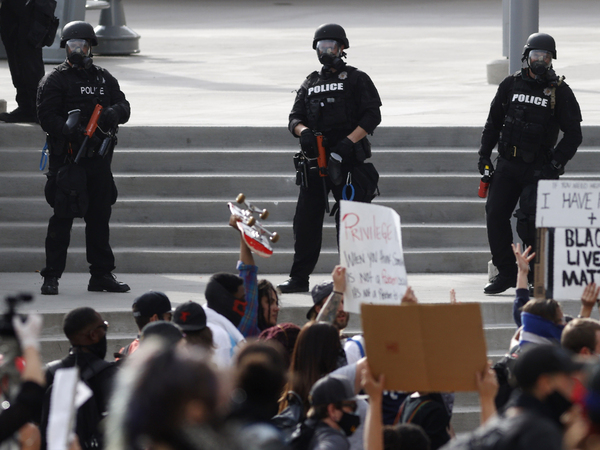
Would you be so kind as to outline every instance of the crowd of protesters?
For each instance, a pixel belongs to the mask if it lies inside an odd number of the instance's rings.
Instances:
[[[18,389],[8,389],[7,363],[2,364],[2,393],[14,400],[0,415],[0,438],[26,448],[56,449],[53,415],[58,408],[59,370],[75,367],[91,394],[75,411],[69,448],[121,450],[180,449],[299,449],[340,450],[504,448],[511,449],[600,449],[600,321],[590,318],[600,290],[593,282],[583,290],[579,318],[566,317],[557,301],[549,299],[529,299],[528,276],[531,249],[513,248],[519,271],[513,312],[517,330],[504,357],[474,374],[479,391],[481,426],[472,433],[455,436],[451,423],[455,395],[447,392],[392,392],[385,390],[385,375],[372,376],[363,336],[345,334],[350,314],[344,311],[345,267],[335,266],[331,280],[314,286],[311,292],[313,303],[304,326],[278,322],[279,300],[272,283],[258,278],[252,254],[242,239],[238,274],[216,273],[207,281],[204,306],[191,300],[175,307],[163,292],[149,291],[134,299],[131,313],[140,334],[129,344],[107,359],[107,334],[110,329],[102,314],[87,306],[68,311],[63,320],[63,331],[71,346],[64,358],[42,366],[40,355],[41,317],[32,315],[23,320],[15,316],[12,323],[25,363]],[[408,287],[401,304],[417,304],[416,294]],[[451,291],[451,303],[456,303],[455,293]]]

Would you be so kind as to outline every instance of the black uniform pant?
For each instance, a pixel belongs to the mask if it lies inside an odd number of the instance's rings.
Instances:
[[[337,186],[333,185],[328,177],[321,178],[315,170],[310,170],[308,187],[300,187],[293,224],[293,230],[295,242],[294,247],[294,258],[289,277],[305,281],[308,281],[310,275],[313,271],[318,261],[320,254],[322,242],[322,231],[327,198],[331,191],[337,203],[342,197],[344,184]],[[342,169],[343,179],[346,180],[347,174],[353,168],[343,165]],[[336,228],[339,233],[339,209],[335,213]],[[325,179],[325,188],[322,186]]]
[[[37,48],[29,41],[28,37],[33,21],[33,3],[25,7],[26,0],[3,0],[0,7],[0,34],[6,50],[9,67],[13,84],[16,89],[16,100],[19,107],[29,113],[35,115],[36,109],[36,95],[38,84],[44,74],[44,66],[41,48]]]
[[[116,201],[117,193],[110,166],[110,158],[82,158],[79,163],[86,171],[89,202],[89,206],[84,218],[85,223],[86,255],[90,268],[91,275],[102,275],[112,272],[115,267],[115,259],[109,243],[109,222],[111,214],[111,207]],[[41,272],[42,276],[60,277],[65,269],[68,248],[70,243],[70,235],[73,222],[73,218],[63,218],[53,215],[50,219],[45,243],[46,255],[46,266]],[[46,194],[49,204],[56,191],[56,177],[49,176],[46,188]],[[50,172],[59,169],[53,167],[51,158]]]
[[[536,239],[535,224],[535,218],[537,187],[540,172],[541,164],[535,162],[531,163],[526,163],[517,158],[510,160],[500,157],[491,181],[486,206],[487,233],[493,263],[502,275],[515,276],[517,271],[516,262],[511,246],[513,242],[513,234],[510,220],[515,207],[519,202],[519,209],[516,213],[517,219],[517,232],[525,246],[532,246],[534,252]]]

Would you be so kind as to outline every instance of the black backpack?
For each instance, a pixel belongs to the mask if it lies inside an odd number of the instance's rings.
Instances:
[[[291,450],[307,450],[312,440],[315,433],[318,421],[312,419],[308,419],[298,424],[292,435],[287,447]]]
[[[286,443],[290,442],[292,435],[296,430],[297,426],[304,421],[303,403],[299,395],[292,391],[287,392],[288,406],[280,413],[272,418],[271,421],[282,433]]]
[[[76,426],[75,431],[79,439],[82,450],[99,449],[103,449],[103,434],[99,426],[104,416],[98,405],[94,394],[85,403],[78,408],[76,415]],[[80,376],[81,380],[91,389],[89,382],[93,377],[108,368],[113,366],[114,364],[107,361],[98,359],[89,364],[81,371]],[[47,371],[54,375],[58,369],[65,367],[63,360],[48,364]],[[46,390],[45,406],[50,405],[50,401],[53,383]],[[47,418],[49,411],[49,406],[48,411],[44,411],[43,421],[47,427]],[[46,435],[42,439],[45,445]]]
[[[511,349],[507,354],[495,363],[491,368],[496,372],[499,388],[495,398],[495,404],[498,411],[502,410],[508,401],[514,389],[513,372],[515,364],[523,347],[517,345]]]

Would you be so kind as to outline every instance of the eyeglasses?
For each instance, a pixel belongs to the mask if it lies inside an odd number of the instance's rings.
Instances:
[[[109,323],[107,321],[103,321],[103,323],[97,326],[96,329],[101,328],[105,330],[105,332],[107,331],[109,327]]]
[[[341,402],[340,407],[340,409],[345,408],[349,408],[352,412],[356,412],[357,408],[357,403],[354,401],[347,401],[345,402]]]

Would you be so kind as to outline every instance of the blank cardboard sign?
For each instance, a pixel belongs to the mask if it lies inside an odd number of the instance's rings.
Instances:
[[[484,369],[486,365],[486,346],[479,303],[463,304],[372,305],[361,304],[362,325],[369,365],[375,377],[385,373],[385,390],[434,392],[465,391],[477,391],[475,373]]]

